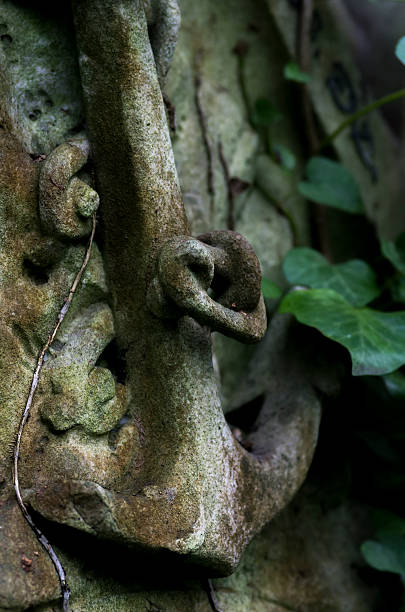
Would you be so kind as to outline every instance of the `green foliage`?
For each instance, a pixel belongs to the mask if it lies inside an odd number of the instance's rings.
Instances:
[[[304,197],[317,203],[337,208],[346,212],[356,214],[364,212],[359,188],[349,172],[339,163],[324,157],[312,157],[309,161],[306,167],[306,174],[307,180],[299,183],[299,191]]]
[[[292,292],[285,296],[280,306],[280,312],[291,312],[302,323],[316,328],[327,337],[344,346],[352,357],[352,375],[386,375],[405,365],[405,311],[395,312],[382,312],[364,307],[382,294],[378,285],[376,275],[371,267],[364,261],[357,259],[334,265],[330,264],[321,253],[305,246],[290,250],[283,263],[284,275],[291,285],[305,285],[309,290]],[[312,157],[306,167],[307,180],[299,184],[299,192],[311,200],[349,212],[361,212],[362,206],[359,189],[352,177],[341,164],[322,157]],[[381,247],[382,253],[397,270],[388,283],[394,303],[405,303],[405,232],[395,242],[382,240]],[[385,381],[387,388],[396,388],[398,394],[403,381],[398,374]]]
[[[262,277],[262,291],[264,298],[277,299],[283,294],[279,286],[268,278]]]
[[[298,64],[294,62],[290,62],[284,66],[283,74],[286,79],[294,81],[300,83],[307,83],[311,80],[311,76],[301,70]]]
[[[405,65],[405,36],[404,36],[399,39],[399,40],[396,46],[395,53],[400,62]]]
[[[379,541],[366,540],[361,547],[361,551],[368,564],[378,570],[396,573],[405,576],[405,536],[387,535]]]
[[[334,290],[347,300],[353,306],[362,307],[378,296],[380,292],[373,269],[365,262],[361,260],[352,260],[341,264],[331,265],[320,253],[313,249],[304,247],[291,249],[284,260],[283,271],[288,281],[293,285],[305,285],[311,288],[317,289],[321,288]]]
[[[363,555],[368,564],[376,569],[399,574],[405,578],[405,520],[391,512],[383,510],[375,510],[373,513],[373,519],[376,526],[376,530],[375,534],[376,540],[367,540],[362,544],[361,549]]]
[[[280,163],[282,167],[288,170],[293,170],[296,164],[296,160],[295,156],[290,149],[283,145],[279,144],[275,144],[272,148],[275,155],[280,158]]]
[[[335,291],[328,289],[295,290],[285,296],[278,311],[293,313],[300,322],[316,328],[327,337],[343,345],[350,353],[352,360],[352,372],[353,376],[366,375],[380,375],[389,373],[397,369],[405,363],[405,312],[386,313],[373,310],[369,308],[358,308],[354,307]]]
[[[386,375],[382,377],[382,379],[386,388],[389,393],[393,398],[397,398],[401,400],[405,400],[405,375],[401,372],[397,371]]]
[[[403,442],[405,438],[405,415],[403,408],[405,395],[405,354],[405,309],[398,312],[405,303],[405,232],[394,241],[381,240],[381,253],[375,252],[370,256],[378,265],[378,276],[366,261],[355,259],[333,265],[320,253],[308,247],[293,248],[283,261],[283,273],[290,285],[309,287],[305,289],[297,288],[284,296],[279,307],[279,312],[292,313],[301,323],[315,328],[328,338],[346,348],[352,358],[352,375],[357,376],[344,384],[352,389],[371,389],[367,399],[361,394],[357,397],[346,396],[355,414],[363,409],[365,417],[355,431],[357,453],[366,457],[359,471],[367,495],[372,504],[373,492],[392,509],[404,511],[403,500],[404,477],[403,472]],[[363,214],[364,210],[360,189],[348,170],[341,163],[325,157],[315,156],[308,160],[305,171],[305,179],[299,183],[298,191],[307,200],[353,214]],[[375,569],[400,575],[405,585],[405,520],[392,511],[375,511],[376,530],[373,538],[364,542],[361,548],[365,560]],[[343,131],[373,111],[405,96],[405,87],[373,101],[343,119],[341,124],[325,137],[318,150],[328,147]],[[302,72],[295,62],[284,67],[284,78],[306,84],[311,77]],[[396,44],[395,55],[405,66],[405,35]],[[373,409],[378,416],[370,425],[369,416]],[[283,158],[274,145],[268,150]],[[368,306],[373,300],[379,311]],[[394,267],[385,265],[381,255]],[[405,612],[405,597],[401,609]],[[328,243],[320,237],[320,244]]]
[[[264,98],[260,98],[255,102],[251,117],[251,121],[255,127],[268,127],[280,120],[283,116],[273,104],[269,100]]]
[[[392,300],[397,303],[405,304],[405,277],[398,275],[392,279],[390,289]]]
[[[391,241],[382,241],[381,244],[382,252],[386,258],[390,260],[393,265],[401,274],[405,275],[405,233],[402,233],[396,240],[395,242]]]
[[[389,535],[396,535],[405,537],[405,519],[404,519],[389,511],[378,509],[374,509],[372,513],[372,519],[376,530],[375,535],[380,538]]]

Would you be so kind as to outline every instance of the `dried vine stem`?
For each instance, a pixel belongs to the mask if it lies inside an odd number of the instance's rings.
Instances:
[[[218,603],[214,587],[212,582],[211,579],[208,579],[207,584],[207,588],[206,588],[209,601],[210,604],[213,611],[214,612],[223,612]]]
[[[313,15],[313,0],[303,0],[300,17],[298,40],[298,58],[301,69],[305,72],[310,72],[311,64],[310,32]],[[308,146],[310,156],[314,156],[320,147],[320,137],[315,118],[313,107],[307,86],[304,83],[301,89],[301,93],[302,111]],[[324,206],[313,203],[312,206],[311,216],[313,220],[314,230],[314,239],[320,251],[326,256],[328,260],[332,261],[333,259],[327,220],[327,212]]]
[[[214,180],[213,157],[212,147],[208,135],[208,131],[207,118],[202,105],[201,96],[201,76],[200,71],[201,53],[199,52],[196,57],[195,62],[195,76],[194,80],[195,88],[195,100],[198,118],[200,124],[203,141],[207,159],[207,189],[210,199],[210,213],[212,218],[214,212],[215,191]]]
[[[227,228],[228,229],[234,232],[235,228],[235,206],[234,195],[232,187],[232,180],[230,175],[229,168],[227,161],[225,157],[223,149],[222,142],[218,142],[218,153],[224,176],[224,178],[227,188],[228,209]]]
[[[19,480],[18,465],[22,437],[24,429],[30,415],[30,411],[39,380],[45,356],[53,342],[60,327],[69,309],[76,291],[89,260],[95,232],[96,222],[96,217],[94,213],[90,238],[82,264],[74,280],[67,297],[60,311],[56,322],[49,336],[38,357],[36,367],[33,376],[29,393],[21,420],[19,426],[13,452],[13,482],[18,504],[25,519],[35,534],[38,540],[48,554],[53,563],[59,579],[63,601],[62,608],[64,612],[69,612],[69,603],[70,591],[66,579],[66,574],[60,561],[46,537],[36,525],[28,511],[21,495]]]
[[[300,67],[303,72],[310,72],[311,64],[310,33],[313,11],[313,0],[303,0],[300,18],[298,42],[298,56]],[[304,120],[304,126],[306,130],[311,156],[319,147],[319,137],[311,101],[307,87],[301,87],[301,95]]]

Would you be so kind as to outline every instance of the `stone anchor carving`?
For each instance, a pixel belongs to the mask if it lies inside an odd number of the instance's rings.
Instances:
[[[178,317],[186,314],[215,331],[219,331],[244,342],[256,342],[262,338],[266,329],[266,314],[264,302],[261,293],[261,276],[259,263],[249,243],[239,233],[228,231],[216,231],[205,235],[201,235],[198,240],[180,236],[166,241],[159,254],[157,268],[158,272],[148,291],[147,301],[152,312],[162,318]],[[206,291],[214,286],[217,296],[213,300]]]
[[[88,280],[83,284],[74,307],[45,366],[34,413],[21,451],[31,457],[29,470],[21,466],[21,484],[25,501],[43,516],[105,538],[154,550],[166,549],[192,563],[204,566],[209,575],[227,575],[235,569],[248,542],[289,500],[303,480],[313,455],[319,423],[319,402],[282,413],[270,409],[260,421],[260,437],[269,443],[249,453],[232,435],[223,414],[212,364],[211,331],[215,330],[246,342],[260,341],[266,330],[266,313],[260,291],[260,264],[246,240],[236,232],[216,231],[191,239],[179,188],[161,92],[164,74],[155,67],[156,48],[150,43],[148,30],[161,13],[146,9],[140,0],[74,0],[73,7],[89,137],[93,156],[103,223],[103,258],[110,296],[107,303],[107,291],[99,251],[94,247]],[[29,167],[27,199],[37,232],[48,243],[50,234],[60,250],[61,272],[56,289],[42,284],[36,292],[54,290],[53,302],[60,300],[78,253],[83,248],[77,240],[89,233],[89,218],[99,203],[97,193],[76,175],[87,160],[90,145],[80,137],[58,147],[39,167],[14,143],[3,148],[6,160],[11,150],[17,159],[16,174]],[[126,380],[117,381],[98,358],[114,336],[127,370]],[[57,312],[56,305],[50,313],[37,312],[42,327],[30,343],[38,349],[47,324]],[[174,3],[168,3],[173,11],[163,17],[173,30]],[[35,215],[36,186],[39,181],[39,220]],[[23,320],[19,329],[29,329],[33,322]],[[7,332],[13,341],[12,325]]]

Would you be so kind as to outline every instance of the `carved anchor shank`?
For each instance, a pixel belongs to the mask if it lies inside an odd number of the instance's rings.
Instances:
[[[165,70],[159,70],[158,57],[167,58],[155,38],[153,51],[147,30],[161,14],[174,30],[176,6],[170,1],[171,13],[158,10],[160,3],[150,6],[139,0],[73,0],[73,5],[88,129],[95,164],[104,230],[104,255],[113,308],[118,343],[126,356],[130,402],[129,417],[138,429],[140,444],[129,458],[119,481],[111,489],[85,478],[64,483],[88,529],[96,534],[155,549],[166,548],[208,568],[209,574],[227,574],[235,568],[247,543],[266,521],[282,508],[303,480],[313,451],[319,419],[318,403],[304,415],[298,410],[283,421],[275,415],[262,426],[278,435],[259,458],[248,452],[234,439],[223,415],[212,365],[211,328],[249,342],[262,338],[266,321],[257,260],[247,242],[236,233],[216,232],[194,239],[189,238],[189,229],[180,192],[155,60],[162,83]],[[59,507],[54,517],[45,503],[47,517],[70,523]],[[31,503],[42,512],[41,497]]]

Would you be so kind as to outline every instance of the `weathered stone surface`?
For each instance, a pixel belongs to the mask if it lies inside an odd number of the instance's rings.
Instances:
[[[91,533],[153,548],[165,548],[207,566],[211,573],[228,573],[234,569],[245,545],[266,520],[281,507],[303,479],[314,447],[320,411],[316,398],[305,420],[296,413],[297,432],[285,430],[286,439],[263,462],[246,452],[232,436],[221,412],[212,366],[209,334],[185,316],[172,330],[152,316],[143,304],[145,282],[159,243],[187,228],[176,178],[159,87],[153,77],[154,69],[142,8],[126,7],[127,14],[99,5],[102,22],[83,19],[83,23],[93,23],[94,31],[78,41],[85,48],[81,56],[89,118],[101,191],[104,199],[105,254],[120,348],[127,351],[128,392],[116,382],[108,369],[94,366],[114,334],[110,308],[97,301],[105,297],[101,272],[95,274],[102,282],[93,299],[86,298],[87,287],[98,282],[83,280],[83,287],[56,343],[47,358],[34,411],[20,453],[30,461],[20,461],[21,480],[25,499],[43,515]],[[5,217],[2,229],[4,237],[3,268],[7,283],[1,288],[6,303],[3,322],[29,339],[33,361],[49,332],[72,281],[62,284],[79,269],[84,247],[68,241],[86,234],[90,226],[77,223],[94,210],[98,200],[87,186],[71,191],[78,181],[73,176],[87,160],[87,143],[79,138],[58,146],[44,161],[44,154],[34,160],[5,132],[2,154],[5,160],[2,211]],[[114,104],[114,87],[121,88],[128,75],[139,78],[139,69],[143,70],[143,86],[128,84],[128,100],[133,87],[140,99],[132,106],[122,99],[122,111],[129,122],[112,130],[111,121],[118,114]],[[95,74],[84,53],[100,53],[98,38],[100,27],[112,28],[111,40],[118,44],[104,52],[104,76],[98,67],[97,77],[102,79],[95,94],[88,89]],[[279,466],[282,445],[291,445],[296,433],[306,459],[291,471]],[[22,216],[30,214],[30,236],[26,236],[10,205],[22,184],[24,188],[19,209]],[[243,297],[244,286],[240,296],[234,292],[228,308],[238,301],[248,312],[239,316],[242,323],[261,295]],[[126,65],[124,74],[114,72],[116,51],[127,50],[134,67]],[[245,499],[246,489],[269,499],[247,511]],[[126,171],[126,192],[117,170],[117,151],[122,155],[121,169]],[[127,197],[127,243],[122,250],[122,226]],[[22,249],[15,252],[16,269],[6,253],[17,240]],[[154,119],[140,131],[140,124],[148,114],[149,93]],[[25,248],[36,240],[45,245],[28,257]],[[14,423],[6,442],[11,443],[19,416],[12,403]],[[131,230],[133,200],[137,201],[137,227]],[[166,164],[162,169],[154,159],[159,146]],[[133,40],[125,38],[130,28],[138,28]],[[220,256],[216,263],[222,276],[226,270]],[[21,266],[27,270],[27,278],[20,284]],[[89,3],[77,9],[80,24],[80,10],[93,10]],[[240,266],[235,258],[233,274],[235,280]],[[31,370],[27,368],[24,388],[28,387]],[[149,213],[151,200],[156,202],[155,215]],[[114,138],[109,145],[105,138],[110,131]],[[238,233],[233,250],[242,244]],[[162,459],[156,464],[157,444]],[[109,95],[103,104],[104,89]],[[120,146],[127,140],[130,149]],[[120,208],[114,211],[114,199]]]
[[[228,206],[225,181],[218,148],[221,142],[231,177],[237,177],[253,185],[250,189],[235,198],[235,229],[246,236],[256,249],[256,237],[266,230],[264,223],[246,233],[240,224],[240,217],[245,209],[247,216],[249,208],[246,203],[252,191],[256,192],[255,179],[257,154],[262,152],[258,133],[251,125],[249,116],[255,102],[264,97],[283,110],[284,117],[280,123],[274,125],[273,142],[287,145],[297,155],[299,168],[302,151],[295,135],[294,104],[282,74],[282,68],[288,56],[264,4],[233,1],[215,4],[208,1],[193,3],[184,2],[181,6],[183,27],[179,30],[179,39],[166,86],[169,97],[177,111],[177,131],[172,135],[177,168],[191,226],[193,233],[202,233],[213,228],[222,229],[227,228]],[[274,216],[270,239],[266,247],[256,250],[265,274],[270,271],[262,262],[279,250],[279,244],[288,249],[288,233],[283,230],[283,219],[269,198],[267,205]],[[238,59],[233,50],[239,41],[244,41],[248,49],[243,70],[244,85],[248,96],[248,109],[243,98],[238,70]],[[292,211],[299,230],[299,238],[304,241],[308,236],[304,201]],[[298,175],[285,173],[287,183],[289,175],[292,193]],[[209,192],[209,169],[211,165],[213,194]],[[204,136],[207,141],[211,155],[207,153]],[[206,127],[202,124],[201,111],[205,118]],[[212,33],[206,37],[207,29]]]
[[[24,610],[32,606],[58,598],[60,589],[58,580],[51,561],[38,541],[23,517],[20,510],[15,502],[14,492],[8,485],[6,491],[2,490],[0,520],[0,545],[1,549],[0,560],[0,610]]]
[[[81,91],[75,49],[74,33],[70,26],[71,16],[69,3],[60,3],[53,8],[49,3],[40,2],[35,7],[29,3],[16,3],[9,0],[2,0],[0,4],[0,26],[1,34],[0,57],[1,68],[0,103],[0,112],[1,122],[11,128],[27,151],[37,155],[50,153],[56,146],[82,129],[84,117],[82,112]]]
[[[90,460],[88,477],[83,461],[78,478],[76,464],[69,461],[74,432],[66,437],[66,454],[59,452],[59,465],[50,472],[43,468],[35,484],[26,473],[25,487],[31,504],[45,516],[97,534],[154,549],[163,548],[185,555],[191,562],[200,563],[219,575],[233,571],[248,540],[288,499],[304,477],[314,447],[319,419],[319,405],[315,395],[307,413],[292,409],[290,426],[284,429],[277,444],[259,458],[245,451],[231,434],[221,410],[212,365],[209,331],[186,316],[169,323],[154,316],[145,300],[158,251],[188,231],[182,202],[143,8],[140,4],[97,2],[74,2],[74,10],[89,133],[92,144],[104,225],[104,256],[112,299],[118,346],[125,354],[129,399],[123,432],[133,423],[139,431],[140,447],[135,444],[123,459],[125,464],[95,478],[93,464]],[[264,306],[258,295],[243,311],[243,289],[239,300],[237,290],[230,305],[209,301],[219,311],[228,308],[228,321],[211,327],[224,330],[233,325],[233,334],[258,340],[264,328]],[[229,275],[237,275],[237,249],[251,253],[235,233]],[[188,310],[184,300],[175,300],[184,315],[193,314],[205,324],[217,315]],[[68,402],[55,408],[65,412],[65,421],[46,416],[63,429],[73,412]],[[283,449],[301,448],[300,460],[296,454],[285,470]],[[246,503],[245,494],[248,489],[263,498],[260,505]],[[214,260],[218,275],[226,276],[228,269],[219,256]],[[160,254],[159,271],[162,287],[167,291],[170,284],[164,276]],[[251,316],[254,321],[258,301],[257,330],[247,333]],[[100,36],[111,41],[108,47],[100,46]],[[66,499],[64,508],[56,502],[62,494]],[[240,273],[241,281],[235,281],[235,287],[242,287],[244,275]],[[95,425],[80,422],[89,431]],[[42,487],[50,478],[54,487]],[[210,236],[201,237],[210,244]],[[226,249],[218,237],[220,247]]]
[[[186,314],[202,325],[245,343],[254,343],[260,341],[266,332],[267,322],[264,300],[261,294],[261,275],[259,262],[251,246],[239,233],[228,231],[215,231],[199,236],[197,240],[182,236],[178,236],[166,242],[159,255],[156,275],[148,290],[147,301],[152,312],[160,318],[169,320],[182,317]],[[208,294],[210,289],[213,297]]]
[[[230,410],[266,396],[256,431],[232,435],[224,419],[212,369],[210,334],[186,317],[176,326],[153,319],[143,303],[156,252],[167,237],[187,230],[158,86],[146,82],[132,97],[95,107],[89,121],[103,205],[104,236],[100,241],[112,297],[108,294],[103,262],[97,245],[65,324],[47,360],[34,411],[23,442],[21,468],[25,499],[46,517],[77,528],[76,533],[53,533],[73,591],[74,610],[210,610],[206,595],[197,581],[164,582],[151,563],[152,585],[137,573],[145,558],[142,550],[125,553],[93,535],[170,551],[176,556],[207,565],[209,574],[232,571],[252,533],[246,526],[261,524],[286,503],[304,477],[315,445],[320,409],[318,390],[328,391],[336,382],[303,370],[292,357],[295,336],[277,319],[270,330],[276,341],[253,355],[250,347],[223,392]],[[229,210],[219,143],[232,175],[253,185],[235,198],[235,227],[252,242],[266,275],[272,276],[295,235],[300,242],[308,236],[305,204],[294,194],[302,165],[301,147],[294,131],[294,107],[281,72],[288,55],[264,4],[232,0],[220,2],[183,3],[183,26],[167,90],[178,116],[178,133],[173,136],[175,157],[193,234],[228,226]],[[2,606],[22,609],[58,598],[58,586],[53,569],[42,550],[28,573],[21,565],[20,553],[31,559],[37,545],[12,503],[9,459],[4,450],[11,444],[26,397],[36,355],[48,335],[85,250],[64,227],[58,236],[45,234],[38,217],[39,172],[59,153],[57,148],[46,160],[33,161],[28,154],[48,154],[58,146],[62,163],[72,125],[59,114],[54,124],[43,109],[44,126],[24,116],[23,104],[6,96],[32,83],[31,68],[22,62],[18,70],[3,60],[4,122],[26,149],[5,134],[2,140],[0,215],[1,322],[0,363],[5,382],[0,390],[4,420],[0,428],[2,481],[0,525],[7,524],[6,546],[0,548],[0,566],[7,567]],[[282,515],[252,544],[234,577],[215,582],[220,602],[225,611],[259,610],[368,610],[369,596],[347,566],[358,559],[357,548],[344,535],[357,530],[358,518],[342,508],[325,516],[304,497]],[[250,126],[237,75],[237,58],[231,51],[240,39],[249,40],[246,74],[250,103],[266,95],[286,111],[286,124],[276,127],[273,137],[293,150],[298,160],[297,170],[289,175],[262,153],[257,133]],[[100,72],[98,103],[118,75],[107,71],[114,44],[127,45],[118,79],[124,78],[131,92],[140,55],[153,63],[148,46],[133,35],[142,36],[142,20],[131,20],[136,3],[128,3],[125,27],[104,52],[107,63]],[[60,38],[58,61],[68,68],[59,72],[55,84],[75,117],[79,116],[79,83],[69,29],[52,19],[41,31],[41,42]],[[32,10],[3,1],[8,31],[19,33],[24,22],[28,40],[37,37],[41,22]],[[174,39],[178,24],[175,5],[161,20],[158,2],[149,15],[149,24],[162,24]],[[201,108],[207,120],[206,133],[211,144],[214,194],[208,192],[207,152],[202,132]],[[89,52],[98,51],[100,23],[83,21],[88,36]],[[234,346],[223,343],[219,369],[226,373],[232,366]],[[94,199],[84,197],[72,212],[87,217],[93,212]],[[172,51],[157,62],[159,82],[163,82]],[[49,51],[39,53],[37,73],[51,60]],[[336,582],[351,584],[350,595],[336,589]],[[159,55],[161,35],[156,29],[153,52]],[[92,70],[81,57],[85,82]],[[112,12],[111,29],[123,17]],[[116,366],[125,359],[127,374]],[[109,343],[117,333],[119,349]],[[76,3],[85,11],[92,1]],[[152,208],[165,222],[150,216]],[[36,609],[51,610],[55,602]],[[163,574],[174,560],[169,556]],[[241,480],[245,489],[234,491]],[[172,205],[180,214],[172,218]],[[247,512],[252,501],[253,516]]]
[[[284,612],[288,610],[303,612],[366,612],[373,608],[373,591],[365,588],[356,571],[362,563],[359,553],[359,545],[366,534],[367,515],[361,507],[351,504],[326,510],[314,500],[314,487],[304,485],[304,489],[290,505],[249,545],[236,572],[230,577],[213,580],[219,605],[224,612]],[[159,563],[133,551],[129,554],[119,549],[100,549],[96,540],[89,541],[83,546],[70,535],[71,544],[60,552],[72,584],[72,608],[76,611],[118,612],[162,610],[169,612],[212,612],[206,593],[206,581],[187,575],[167,559]],[[50,612],[56,604],[35,608],[40,612]]]
[[[0,318],[1,322],[0,357],[2,380],[0,395],[2,418],[0,433],[1,458],[0,469],[0,521],[3,543],[0,549],[0,562],[2,579],[1,602],[4,607],[33,604],[47,600],[58,592],[58,584],[52,565],[29,528],[16,505],[14,492],[11,486],[11,458],[16,431],[26,400],[38,352],[45,341],[66,295],[66,287],[71,284],[83,257],[83,246],[65,244],[41,231],[38,216],[38,166],[11,135],[2,130],[0,134],[1,145],[0,184]],[[90,293],[92,301],[100,292],[96,275],[92,279],[90,267],[83,295],[85,305]],[[28,572],[21,564],[22,555],[32,560],[32,568]]]
[[[185,204],[193,235],[214,229],[228,228],[229,205],[224,171],[219,156],[219,144],[228,165],[230,176],[237,177],[249,183],[250,187],[235,198],[235,229],[248,239],[259,259],[263,275],[276,280],[280,261],[293,244],[293,234],[289,221],[280,211],[284,208],[291,213],[295,223],[298,243],[308,241],[308,224],[305,201],[297,195],[285,198],[287,190],[294,195],[302,169],[303,151],[295,133],[295,109],[289,86],[283,78],[282,70],[288,56],[264,3],[238,2],[214,3],[205,1],[201,2],[185,2],[181,4],[183,26],[179,32],[179,40],[167,80],[166,91],[177,113],[177,130],[172,136],[174,152]],[[288,146],[297,157],[297,168],[292,174],[274,164],[264,172],[260,172],[260,159],[263,152],[258,133],[249,123],[249,115],[254,104],[259,98],[267,98],[284,113],[283,119],[272,128],[273,142]],[[221,379],[221,396],[225,405],[238,383],[240,368],[245,368],[252,352],[250,348],[235,343],[227,338],[215,335],[214,343]],[[238,71],[238,59],[233,50],[240,40],[247,42],[248,49],[243,70],[243,76],[249,101],[249,110],[243,98]],[[259,173],[264,174],[270,189],[264,190]],[[277,186],[281,181],[285,187],[282,194]]]

